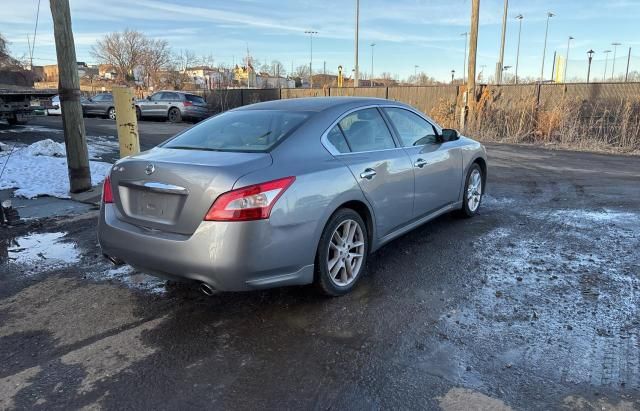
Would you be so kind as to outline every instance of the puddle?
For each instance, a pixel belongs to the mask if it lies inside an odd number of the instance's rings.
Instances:
[[[76,263],[80,260],[80,253],[75,243],[60,241],[68,234],[64,232],[54,232],[50,233],[38,233],[19,237],[10,242],[7,252],[7,263],[22,266],[23,274],[30,275],[38,272],[49,271]]]
[[[116,136],[87,136],[87,142],[90,159],[102,159],[106,155],[111,155],[119,153],[119,144]]]
[[[17,126],[9,128],[4,129],[0,129],[0,134],[21,133],[46,132],[44,133],[54,133],[58,134],[63,132],[63,130],[50,128],[44,126],[28,125],[26,126]]]

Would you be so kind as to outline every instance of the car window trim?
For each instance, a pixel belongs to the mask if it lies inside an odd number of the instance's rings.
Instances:
[[[334,156],[348,155],[369,153],[403,149],[397,142],[384,117],[380,112],[380,104],[372,104],[369,105],[352,108],[343,113],[325,130],[320,139],[321,143],[327,151]],[[391,136],[395,146],[394,148],[381,149],[377,150],[357,151],[358,152],[351,151],[347,153],[342,153],[329,142],[328,138],[328,134],[332,128],[349,115],[357,111],[365,110],[365,109],[375,108],[381,116]],[[348,141],[345,134],[345,139],[348,145]]]
[[[417,115],[425,121],[430,125],[434,132],[436,137],[439,137],[441,133],[439,133],[438,129],[434,125],[434,124],[423,116],[419,115],[419,113],[413,110],[410,110],[404,107],[390,106],[381,106],[381,110],[384,114],[385,118],[389,120],[390,126],[396,134],[397,138],[400,142],[400,144],[403,148],[418,147],[423,147],[429,145],[437,145],[442,144],[436,140],[435,142],[427,144],[414,145],[405,147],[403,146],[402,141],[400,134],[392,120],[388,114],[383,108],[392,108],[405,110],[409,112]]]

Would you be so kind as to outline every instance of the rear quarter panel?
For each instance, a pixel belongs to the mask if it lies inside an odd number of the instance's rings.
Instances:
[[[270,167],[241,177],[234,186],[236,188],[284,177],[295,176],[296,180],[276,203],[271,214],[270,221],[274,234],[264,255],[270,258],[293,259],[301,266],[313,263],[320,237],[325,226],[332,214],[343,204],[350,201],[360,201],[369,208],[369,214],[374,215],[352,174],[344,164],[329,153],[320,142],[320,137],[323,131],[321,121],[319,126],[310,120],[306,127],[299,129],[284,142],[272,151],[273,163]]]

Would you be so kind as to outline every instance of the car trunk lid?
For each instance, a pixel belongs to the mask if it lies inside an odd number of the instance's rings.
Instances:
[[[125,160],[114,166],[111,179],[114,193],[114,202],[119,211],[121,219],[135,225],[150,229],[187,235],[192,234],[199,225],[215,199],[221,194],[232,189],[235,182],[243,175],[270,166],[272,161],[270,154],[156,148],[150,151]]]

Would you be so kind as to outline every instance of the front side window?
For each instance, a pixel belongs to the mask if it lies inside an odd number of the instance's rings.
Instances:
[[[163,93],[155,93],[150,97],[150,101],[157,101],[161,100],[161,98]]]
[[[95,102],[98,102],[103,100],[103,95],[99,94],[97,95],[95,95],[91,100]]]
[[[343,132],[349,146],[352,152],[374,151],[395,148],[395,144],[386,124],[379,112],[374,108],[370,108],[357,111],[348,115],[338,123]]]
[[[164,92],[162,96],[162,100],[169,101],[176,101],[180,100],[177,93]]]
[[[437,142],[437,136],[433,126],[421,117],[411,111],[399,108],[392,108],[388,107],[383,109],[396,129],[400,138],[403,147],[419,146],[420,145],[433,144]]]
[[[231,111],[218,115],[198,124],[172,139],[161,146],[165,148],[222,151],[260,152],[267,151],[277,143],[286,137],[305,121],[311,115],[307,112],[297,111],[263,110],[240,110],[238,111]]]

